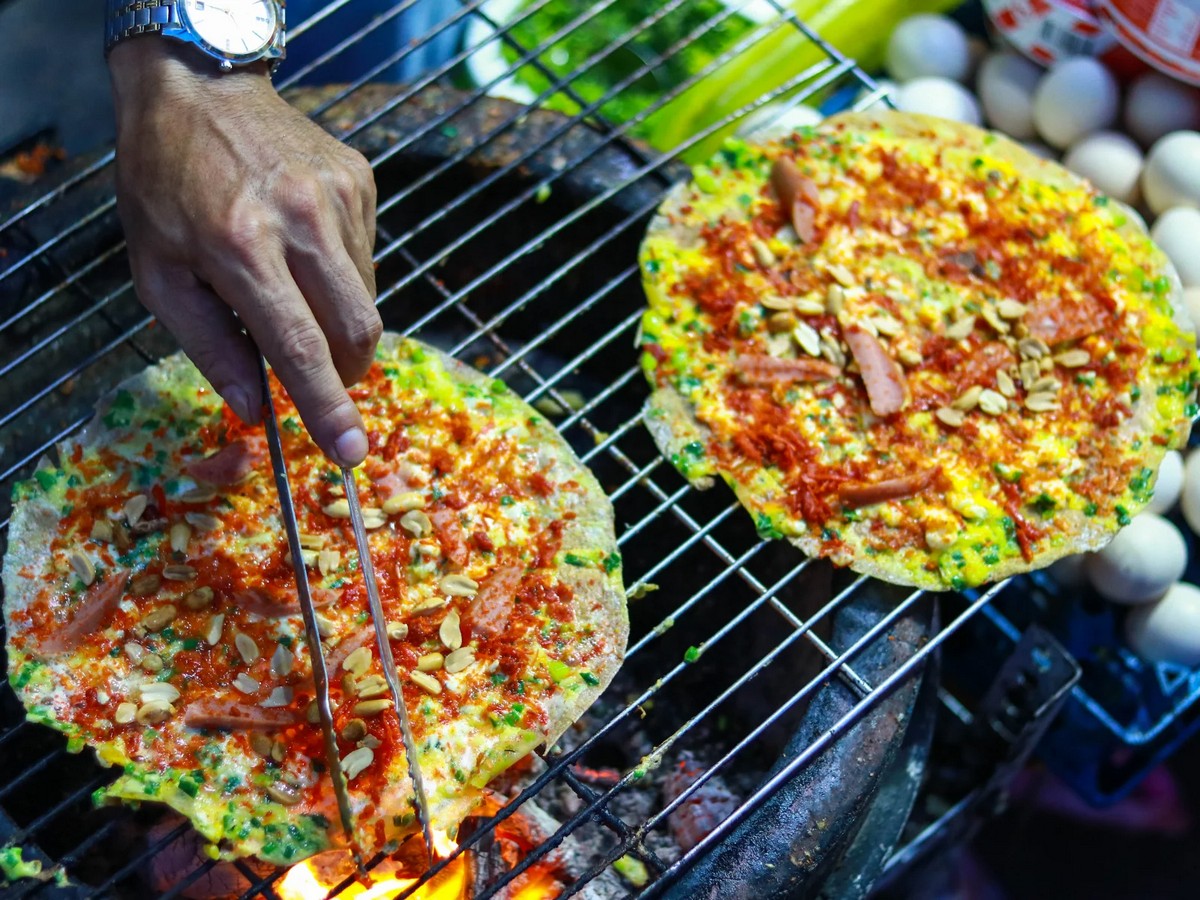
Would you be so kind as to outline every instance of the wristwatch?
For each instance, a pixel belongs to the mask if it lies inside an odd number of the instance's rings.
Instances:
[[[283,58],[285,50],[285,0],[128,0],[106,0],[105,55],[120,41],[136,35],[155,34],[193,45],[217,62],[221,70],[228,71],[235,66],[266,60],[275,65]]]

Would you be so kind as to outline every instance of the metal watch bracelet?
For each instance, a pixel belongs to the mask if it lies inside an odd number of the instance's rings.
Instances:
[[[178,23],[178,10],[174,0],[106,0],[105,49],[105,57],[117,42],[131,36],[147,33],[161,32],[166,25]]]

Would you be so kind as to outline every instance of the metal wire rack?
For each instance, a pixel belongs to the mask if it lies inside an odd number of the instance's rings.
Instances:
[[[350,143],[370,149],[366,136],[461,77],[461,64],[480,47],[470,45],[408,84],[382,87],[372,81],[448,30],[472,19],[487,22],[490,38],[508,45],[516,60],[492,82],[455,94],[424,120],[368,153],[381,181],[378,301],[388,327],[424,338],[516,385],[531,403],[548,398],[566,413],[556,424],[611,492],[632,597],[653,582],[662,586],[651,600],[632,600],[633,630],[622,696],[610,691],[593,712],[587,736],[546,757],[547,766],[513,800],[464,840],[459,852],[475,847],[520,806],[557,783],[576,793],[581,806],[555,833],[479,896],[494,896],[570,836],[589,828],[604,836],[605,852],[563,896],[575,895],[624,855],[640,859],[650,875],[643,896],[667,895],[676,879],[789,781],[825,754],[918,671],[1003,585],[963,602],[917,651],[879,678],[865,675],[856,663],[867,649],[891,638],[898,622],[929,602],[918,592],[908,593],[856,640],[838,644],[826,627],[838,612],[874,588],[867,579],[836,572],[820,603],[805,607],[806,580],[820,565],[762,543],[726,493],[693,491],[658,455],[639,422],[644,391],[632,346],[641,311],[634,246],[661,190],[685,173],[676,157],[710,134],[776,100],[789,104],[858,91],[865,106],[881,94],[871,79],[776,0],[753,3],[770,13],[699,71],[624,124],[605,121],[598,108],[752,1],[729,4],[589,103],[540,61],[562,35],[589,25],[617,0],[596,3],[542,44],[525,47],[512,34],[513,25],[549,3],[537,0],[508,22],[493,22],[482,0],[453,8],[440,25],[369,64],[357,79],[313,96],[307,110]],[[95,402],[113,383],[175,348],[136,303],[114,215],[110,150],[83,162],[0,222],[0,446],[0,482],[6,495],[44,453],[86,421]],[[131,812],[91,810],[89,795],[112,775],[65,750],[58,739],[23,721],[15,697],[0,690],[0,756],[8,773],[0,789],[0,835],[69,874],[128,827]],[[792,29],[822,50],[821,61],[667,153],[655,152],[628,137],[636,123],[694,83],[755,46],[778,28]],[[770,745],[771,734],[835,680],[851,690],[856,700],[821,735],[750,791],[739,807],[690,850],[672,859],[657,853],[650,838],[703,785]],[[615,801],[645,776],[645,766],[628,767],[613,784],[598,788],[576,775],[578,765],[602,765],[612,740],[624,740],[648,710],[671,704],[679,713],[651,745],[647,760],[704,740],[721,721],[748,707],[698,780],[675,799],[630,822]],[[568,95],[580,108],[575,115],[549,118],[535,140],[504,144],[526,124],[528,110],[509,106],[423,171],[384,192],[384,170],[422,142],[450,135],[496,83],[524,66],[536,66],[551,83],[531,104],[540,108],[553,95]],[[318,38],[353,1],[335,0],[288,35],[292,46],[320,39],[320,54],[280,83],[283,90],[318,79],[323,68],[418,2],[406,0],[335,41]],[[108,867],[102,880],[71,889],[80,896],[129,895],[148,859],[181,837],[182,825]],[[574,173],[615,154],[622,161],[614,176],[577,204],[546,202]],[[614,37],[588,64],[615,53],[693,0],[669,0],[630,33]],[[464,186],[460,175],[478,154],[504,146],[503,161]],[[265,877],[243,865],[249,896],[272,896],[279,871]],[[178,896],[212,867],[211,861],[186,874],[166,895]],[[25,882],[13,889],[17,898],[56,890],[51,885]],[[803,681],[793,675],[801,651],[817,661]],[[767,706],[755,702],[765,683],[779,685]],[[54,781],[53,800],[28,801]],[[72,817],[88,823],[85,829],[65,827]]]

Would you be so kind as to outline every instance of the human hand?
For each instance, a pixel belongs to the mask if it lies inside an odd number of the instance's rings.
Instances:
[[[206,378],[245,422],[261,418],[256,342],[289,393],[316,443],[337,464],[357,465],[369,450],[362,420],[346,389],[368,371],[383,326],[374,304],[375,185],[371,168],[361,155],[333,138],[278,96],[263,65],[220,75],[191,48],[159,39],[137,38],[114,47],[109,59],[117,117],[117,198],[138,297],[175,337]]]

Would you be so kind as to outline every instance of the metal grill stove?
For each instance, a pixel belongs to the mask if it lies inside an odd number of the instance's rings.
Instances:
[[[528,897],[529,876],[552,863],[564,874],[551,895],[677,897],[862,896],[882,872],[894,885],[944,841],[967,834],[978,806],[994,800],[1079,674],[1054,640],[1032,623],[979,615],[999,596],[1027,596],[1028,581],[937,599],[856,576],[761,540],[725,489],[696,492],[660,457],[639,420],[646,392],[633,345],[643,302],[636,263],[637,242],[664,189],[688,174],[678,156],[715,132],[774,103],[776,111],[806,100],[876,102],[881,94],[868,76],[774,0],[714,5],[689,34],[653,55],[638,40],[655,22],[695,7],[695,0],[667,0],[654,15],[604,45],[595,58],[637,52],[640,62],[602,97],[588,102],[541,61],[553,39],[527,47],[478,0],[462,3],[410,42],[376,40],[415,0],[365,18],[351,0],[336,0],[291,32],[288,43],[308,56],[280,85],[292,101],[371,159],[379,186],[378,299],[386,327],[425,339],[508,384],[546,411],[613,497],[633,623],[628,659],[616,681],[577,727],[497,789],[495,808],[467,822],[455,855],[396,891],[425,897],[440,874],[469,855],[472,875],[460,896]],[[112,151],[67,160],[0,209],[0,484],[4,497],[58,441],[80,427],[110,386],[176,348],[134,298],[112,198]],[[215,862],[177,852],[191,832],[153,809],[94,808],[91,794],[115,776],[47,730],[28,722],[8,685],[0,689],[0,837],[70,880],[17,882],[8,896],[195,896],[213,892]],[[665,154],[629,137],[639,121],[739,53],[749,52],[780,28],[819,48],[818,62]],[[647,78],[739,9],[754,6],[756,25],[629,122],[614,125],[598,112],[605,103]],[[931,751],[942,740],[954,741],[956,764],[937,781],[940,816],[920,814],[903,836]],[[232,870],[237,896],[281,898],[287,873],[241,862]],[[487,91],[527,65],[539,69],[549,85],[526,106],[489,97]],[[509,62],[481,87],[462,90],[463,62],[506,46]],[[464,48],[413,75],[411,63],[468,22]],[[528,839],[519,856],[496,861],[502,834],[519,821]],[[591,5],[557,37],[585,27],[615,0]],[[953,662],[965,656],[987,659],[969,678],[956,677]],[[359,896],[350,879],[321,888],[314,896]],[[567,116],[549,109],[565,96],[580,111]],[[351,74],[328,75],[352,54],[359,60]]]

